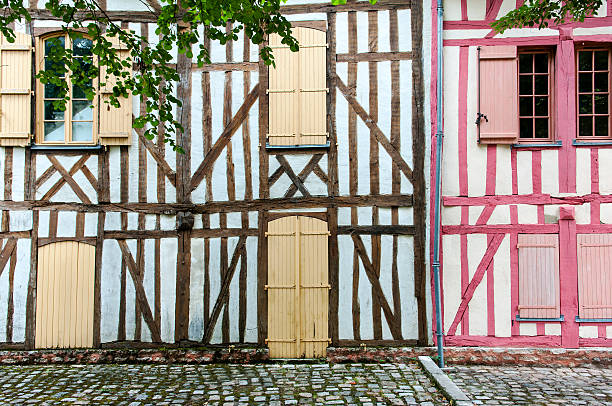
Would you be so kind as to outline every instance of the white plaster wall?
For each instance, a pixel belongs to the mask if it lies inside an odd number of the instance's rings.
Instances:
[[[589,325],[580,325],[579,328],[579,337],[582,338],[598,338],[598,328],[597,326]]]
[[[494,278],[494,300],[495,336],[500,337],[511,337],[512,316],[511,311],[511,278],[510,255],[510,236],[506,234],[494,257],[494,268],[493,272]]]
[[[444,132],[442,166],[443,173],[442,180],[442,194],[446,196],[454,196],[459,195],[459,172],[458,149],[458,87],[459,47],[444,47],[444,63],[445,67],[444,72]]]
[[[443,306],[444,331],[447,332],[453,321],[461,301],[461,256],[453,253],[460,253],[460,235],[444,235],[442,238],[442,252],[451,253],[444,256],[443,260],[442,274]],[[459,325],[456,332],[460,333],[461,329]]]
[[[487,303],[487,280],[488,276],[486,271],[481,282],[476,289],[468,306],[469,316],[469,335],[487,335],[487,322],[488,318]],[[468,236],[468,259],[469,279],[472,280],[478,266],[487,248],[487,235],[473,234]]]

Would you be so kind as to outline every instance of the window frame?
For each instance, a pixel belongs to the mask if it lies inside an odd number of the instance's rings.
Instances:
[[[612,141],[612,110],[610,104],[612,101],[611,97],[612,93],[611,79],[612,67],[612,45],[598,43],[596,44],[584,44],[575,48],[575,98],[576,108],[575,112],[576,122],[576,140],[585,141]],[[608,135],[604,137],[592,136],[580,136],[580,122],[579,99],[580,95],[579,86],[579,73],[581,72],[579,69],[579,53],[582,51],[601,51],[604,50],[608,52]],[[587,115],[595,118],[595,113],[591,114]],[[592,87],[593,91],[589,94],[595,94],[593,84]],[[589,72],[595,72],[593,65],[593,70]]]
[[[98,137],[99,113],[98,109],[99,87],[99,83],[98,78],[93,78],[92,85],[96,93],[91,102],[93,106],[92,135],[92,141],[72,141],[72,107],[73,99],[72,94],[73,90],[70,84],[69,89],[70,99],[67,104],[64,116],[64,141],[44,141],[44,103],[45,99],[44,86],[40,80],[35,79],[35,96],[36,110],[35,135],[34,137],[36,145],[52,146],[97,146],[99,141]],[[35,47],[36,75],[40,71],[44,69],[45,49],[45,41],[55,37],[64,37],[66,45],[70,44],[71,49],[73,42],[69,34],[61,31],[52,31],[36,36]],[[90,36],[79,32],[83,38],[92,39]],[[70,81],[70,71],[66,75],[66,80]],[[95,57],[93,54],[94,62],[95,64]]]
[[[551,47],[519,47],[517,50],[517,56],[516,60],[517,66],[517,81],[516,85],[517,93],[517,125],[518,131],[517,144],[525,143],[529,144],[538,143],[550,143],[556,141],[556,92],[555,86],[556,82],[555,73],[555,49]],[[520,56],[523,54],[547,54],[548,56],[548,137],[546,138],[525,138],[521,137],[521,129],[520,122],[521,118],[520,109],[520,79],[521,75],[520,70]],[[532,115],[536,113],[533,109],[531,119],[539,116]],[[534,96],[535,88],[532,88],[532,99]],[[534,71],[530,75],[534,77]],[[522,75],[529,75],[528,73]]]

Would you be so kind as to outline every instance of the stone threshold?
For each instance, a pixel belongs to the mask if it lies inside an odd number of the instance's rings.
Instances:
[[[113,363],[136,364],[200,364],[233,363],[238,364],[273,363],[403,363],[416,362],[419,356],[436,356],[436,347],[329,347],[326,359],[296,359],[286,360],[270,359],[267,348],[242,346],[194,347],[161,346],[157,348],[131,348],[125,343],[117,348],[87,349],[22,350],[0,350],[0,365],[90,364],[109,364]],[[577,349],[549,348],[445,347],[445,361],[451,365],[512,365],[535,366],[561,366],[572,367],[598,365],[603,366],[612,366],[612,348],[597,348],[593,347]]]

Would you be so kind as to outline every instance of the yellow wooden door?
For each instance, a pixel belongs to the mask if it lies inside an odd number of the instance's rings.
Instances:
[[[268,344],[271,358],[309,358],[324,357],[329,340],[328,335],[328,295],[329,291],[328,274],[327,239],[329,234],[326,222],[312,217],[296,216],[288,216],[271,221],[268,225],[268,284],[266,288],[268,292]]]
[[[91,245],[74,241],[64,241],[41,246],[38,251],[36,326],[35,348],[80,348],[93,346],[93,312],[95,257],[95,247]]]

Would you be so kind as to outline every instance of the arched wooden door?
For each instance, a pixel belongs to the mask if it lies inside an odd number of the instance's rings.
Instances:
[[[91,245],[74,241],[64,241],[44,245],[38,249],[38,263],[36,309],[36,327],[35,344],[36,348],[80,348],[93,346],[93,310],[95,262],[95,247]]]
[[[330,286],[328,280],[328,228],[326,222],[312,217],[298,216],[287,216],[268,222],[268,283],[266,287],[268,294],[268,345],[271,358],[311,358],[324,357],[329,342],[328,333],[328,298]]]

